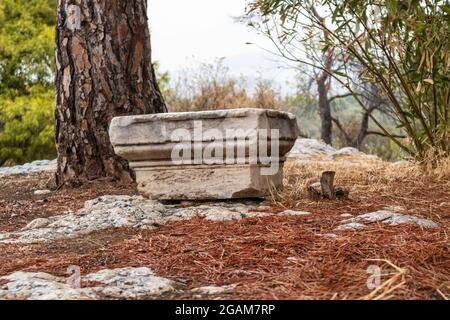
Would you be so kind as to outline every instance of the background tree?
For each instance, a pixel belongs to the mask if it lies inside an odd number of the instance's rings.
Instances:
[[[223,58],[218,58],[211,62],[200,62],[192,61],[188,67],[181,71],[176,78],[173,85],[168,92],[167,99],[168,109],[173,112],[210,110],[240,108],[247,107],[260,108],[281,109],[283,104],[282,98],[272,83],[266,79],[259,78],[254,85],[252,92],[249,92],[246,78],[242,77],[235,77],[230,75],[228,67],[225,64]],[[165,78],[161,77],[160,82]]]
[[[291,68],[299,69],[302,76],[308,85],[303,87],[302,95],[317,95],[316,103],[310,106],[317,110],[320,118],[320,138],[328,144],[333,144],[333,130],[337,131],[339,140],[334,143],[342,145],[360,148],[368,135],[374,134],[380,136],[385,136],[382,131],[369,130],[370,118],[374,112],[381,112],[390,116],[389,107],[382,93],[374,84],[367,85],[364,81],[358,81],[358,75],[362,68],[360,64],[343,50],[335,45],[329,30],[316,27],[315,23],[305,19],[293,22],[292,25],[286,26],[281,18],[276,15],[270,15],[262,16],[249,14],[249,21],[251,26],[270,39],[275,48],[272,53],[281,57],[290,63]],[[359,111],[358,130],[352,130],[356,125],[352,123],[352,128],[345,128],[350,124],[343,121],[344,116],[340,115],[342,107],[337,109],[340,99],[350,99],[355,93],[368,107]],[[331,23],[331,16],[322,10],[317,10],[318,4],[311,0],[309,8],[312,19],[326,25]],[[355,91],[350,91],[334,79],[343,75],[354,77]]]
[[[319,31],[329,33],[331,46],[350,56],[362,66],[356,81],[350,75],[333,72],[330,75],[351,93],[363,110],[368,110],[364,102],[357,94],[358,82],[370,82],[379,87],[387,98],[401,127],[408,136],[411,143],[401,141],[389,131],[371,113],[370,118],[377,124],[383,134],[391,138],[399,147],[420,160],[426,159],[431,152],[435,156],[448,156],[450,152],[449,114],[450,104],[450,82],[448,77],[450,66],[449,44],[450,21],[449,16],[450,6],[447,0],[425,1],[410,0],[400,1],[385,1],[327,0],[323,1],[305,0],[254,0],[250,7],[250,12],[255,12],[264,17],[276,17],[283,32],[281,40],[295,36],[306,22]],[[327,23],[315,15],[315,8],[318,4],[321,12],[330,17],[332,23]],[[323,70],[324,66],[315,66]]]
[[[156,81],[151,61],[150,37],[147,20],[147,0],[116,1],[102,0],[95,1],[81,0],[60,0],[57,8],[56,41],[56,85],[57,95],[56,118],[56,139],[58,155],[57,184],[83,179],[95,179],[101,177],[110,177],[124,181],[131,181],[132,177],[127,161],[115,155],[109,140],[108,130],[111,119],[116,116],[143,114],[167,111],[166,107]]]
[[[53,43],[55,31],[55,11],[57,0],[1,0],[0,5],[0,166],[4,164],[15,164],[38,159],[53,159],[56,155],[54,140],[54,111],[55,105],[53,80],[54,60],[54,48]]]

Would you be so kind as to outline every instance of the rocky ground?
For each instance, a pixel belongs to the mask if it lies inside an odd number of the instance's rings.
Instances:
[[[195,299],[199,298],[260,299],[444,299],[450,297],[450,254],[449,250],[450,186],[448,176],[424,173],[406,162],[392,164],[350,148],[337,150],[314,140],[300,139],[291,153],[285,169],[285,190],[266,200],[162,203],[139,197],[134,185],[120,186],[110,181],[98,181],[71,189],[50,190],[55,162],[40,162],[13,168],[0,168],[0,299]],[[335,170],[338,184],[350,190],[350,199],[313,201],[309,199],[306,190],[307,185],[317,179],[323,170]],[[381,271],[379,288],[368,285],[377,267]]]

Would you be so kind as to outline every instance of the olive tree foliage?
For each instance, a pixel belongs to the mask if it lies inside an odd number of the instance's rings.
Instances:
[[[431,153],[435,156],[448,156],[450,152],[450,83],[449,79],[450,61],[449,45],[450,23],[450,6],[448,0],[405,0],[401,1],[391,0],[254,0],[249,4],[248,13],[262,18],[263,23],[270,26],[268,30],[277,47],[283,56],[321,70],[351,93],[362,109],[368,111],[367,103],[361,98],[361,92],[371,95],[365,88],[373,88],[372,84],[381,90],[380,95],[386,97],[400,127],[407,136],[406,140],[400,139],[382,125],[372,112],[370,117],[380,130],[402,149],[419,160],[427,158]],[[326,64],[317,59],[299,58],[297,50],[298,44],[318,34],[325,34],[320,43],[322,52],[332,52],[342,64],[342,68],[327,68]],[[356,63],[359,68],[351,68],[351,63]]]

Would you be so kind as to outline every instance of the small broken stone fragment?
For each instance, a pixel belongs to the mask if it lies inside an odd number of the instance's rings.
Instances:
[[[34,195],[44,195],[49,194],[52,192],[49,190],[43,189],[45,190],[36,190],[34,191]]]
[[[425,228],[437,228],[440,226],[432,220],[416,217],[411,215],[403,214],[386,210],[379,210],[379,211],[363,214],[343,221],[344,224],[337,227],[336,230],[351,230],[360,229],[366,227],[366,224],[374,223],[378,222],[392,226],[403,224],[407,224],[414,225]]]
[[[339,186],[334,186],[334,181],[335,171],[326,171],[322,173],[320,182],[313,183],[308,186],[307,190],[311,199],[315,200],[328,199],[332,200],[337,198],[342,199],[346,199],[349,195],[349,191]]]
[[[311,215],[311,212],[303,211],[290,210],[286,210],[282,212],[281,211],[280,215],[287,215],[298,216]]]
[[[84,207],[76,212],[69,212],[47,218],[38,218],[32,221],[22,230],[11,232],[0,232],[0,243],[24,243],[47,242],[55,239],[70,238],[88,234],[92,232],[109,228],[121,228],[125,227],[151,229],[175,221],[186,220],[198,217],[214,221],[227,221],[238,220],[249,217],[259,217],[271,214],[264,212],[252,212],[257,205],[240,200],[236,203],[216,202],[205,205],[178,208],[170,205],[166,206],[157,201],[146,199],[140,196],[103,196],[95,199],[86,201]]]
[[[80,276],[82,281],[92,282],[102,284],[91,287],[73,287],[68,280],[69,278],[53,276],[47,273],[40,272],[36,273],[30,272],[16,272],[6,276],[0,277],[0,299],[21,299],[44,300],[60,300],[75,299],[79,300],[104,298],[123,299],[134,299],[149,296],[158,295],[175,290],[180,285],[172,280],[156,276],[150,269],[145,267],[135,268],[106,269],[98,272]]]
[[[339,216],[343,217],[353,217],[353,215],[349,213],[344,213]]]
[[[415,225],[426,228],[437,228],[440,226],[436,223],[428,219],[420,218],[411,215],[403,214],[386,210],[379,210],[379,211],[363,214],[347,220],[343,222],[363,222],[368,223],[381,222],[393,226],[401,224],[410,224]]]
[[[361,223],[360,223],[353,222],[338,226],[335,230],[341,231],[346,230],[356,230],[366,228],[366,225],[365,225]]]

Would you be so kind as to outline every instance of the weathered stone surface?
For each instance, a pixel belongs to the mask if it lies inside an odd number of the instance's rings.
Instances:
[[[339,216],[346,218],[353,217],[353,215],[349,213],[344,213]]]
[[[33,162],[11,167],[0,167],[0,175],[27,174],[45,171],[56,171],[56,160],[38,160]]]
[[[123,227],[146,228],[153,228],[173,221],[186,220],[197,217],[215,221],[227,221],[269,215],[264,212],[252,212],[259,204],[254,201],[233,201],[233,203],[219,202],[197,206],[185,207],[178,207],[171,205],[164,205],[158,201],[146,199],[140,196],[104,196],[85,202],[85,207],[76,212],[70,212],[60,215],[47,218],[38,218],[32,221],[20,231],[4,233],[0,233],[0,243],[29,243],[50,241],[54,239],[75,237],[102,229]]]
[[[288,157],[302,159],[309,159],[314,156],[321,156],[328,155],[332,154],[338,150],[329,145],[317,140],[313,139],[298,138],[290,152],[287,155]]]
[[[426,228],[438,228],[439,226],[438,224],[430,220],[416,217],[415,216],[384,210],[368,213],[357,216],[357,217],[346,220],[346,222],[355,222],[368,223],[381,222],[393,226],[401,224],[410,224],[415,225]]]
[[[355,148],[347,147],[341,149],[337,149],[321,141],[313,139],[298,138],[291,150],[286,156],[291,159],[308,161],[312,160],[317,161],[336,161],[353,159],[368,160],[373,161],[380,160],[377,156],[364,153]]]
[[[289,210],[286,210],[280,213],[282,215],[300,216],[311,215],[311,213],[306,211]]]
[[[143,267],[141,268],[130,268],[108,269],[102,270],[98,272],[86,275],[81,275],[81,283],[84,281],[90,281],[101,284],[93,287],[73,287],[68,278],[54,276],[47,273],[17,272],[11,274],[0,278],[0,281],[7,283],[0,285],[0,299],[23,299],[38,300],[95,299],[134,299],[142,297],[158,295],[176,290],[178,283],[165,278],[155,276],[150,269]]]
[[[110,137],[116,153],[128,160],[135,171],[139,189],[141,193],[153,199],[220,199],[262,197],[268,194],[271,188],[282,188],[284,156],[292,147],[299,133],[295,116],[289,113],[259,109],[235,109],[214,111],[156,114],[113,118],[110,128]],[[271,130],[278,130],[279,136],[272,134]],[[263,139],[261,134],[269,139]]]
[[[51,193],[51,190],[45,189],[41,189],[43,190],[36,190],[34,191],[34,195],[46,195]]]
[[[378,222],[393,226],[403,224],[407,224],[414,225],[425,228],[437,228],[440,226],[438,224],[430,220],[417,217],[410,215],[400,213],[387,210],[381,210],[360,215],[353,218],[347,219],[342,221],[343,224],[337,227],[336,230],[353,230],[365,228],[367,224],[374,223]]]

